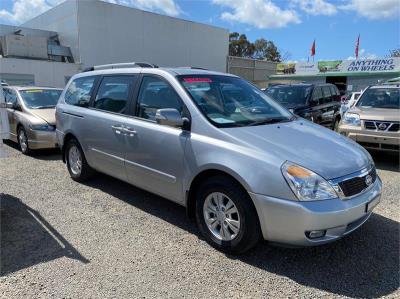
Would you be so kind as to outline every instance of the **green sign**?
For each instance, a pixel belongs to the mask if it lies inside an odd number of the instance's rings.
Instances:
[[[342,62],[342,60],[336,60],[334,61],[318,61],[318,68],[320,72],[333,72],[340,71],[339,65],[340,66]]]

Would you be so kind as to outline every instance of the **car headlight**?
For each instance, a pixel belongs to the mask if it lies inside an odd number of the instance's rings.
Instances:
[[[42,125],[31,125],[29,126],[31,130],[44,131],[54,131],[55,128],[53,126],[44,124]]]
[[[360,116],[359,114],[348,112],[347,111],[344,115],[342,122],[345,124],[357,126],[359,126],[361,125]]]
[[[337,193],[329,183],[323,178],[317,174],[303,167],[291,162],[287,161],[281,166],[282,173],[290,187],[296,196],[300,201],[311,201],[332,199],[338,197]]]

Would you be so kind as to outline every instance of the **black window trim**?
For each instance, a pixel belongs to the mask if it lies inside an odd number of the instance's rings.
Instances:
[[[97,80],[94,85],[96,87],[90,92],[92,92],[88,107],[86,108],[93,110],[111,114],[122,116],[131,117],[130,112],[131,105],[133,101],[136,88],[138,84],[139,78],[139,74],[137,73],[115,73],[111,74],[97,75],[98,76]],[[131,87],[128,94],[127,103],[124,113],[120,113],[101,109],[95,108],[93,105],[101,84],[104,78],[109,77],[118,77],[124,76],[128,77],[132,77],[134,78],[134,82]]]
[[[134,97],[132,103],[130,111],[129,109],[130,116],[138,120],[156,124],[159,125],[155,120],[148,119],[142,118],[138,116],[139,106],[139,99],[138,99],[141,88],[143,84],[143,79],[146,77],[154,77],[163,81],[170,86],[170,87],[176,95],[181,103],[182,105],[183,111],[188,115],[182,116],[188,118],[190,123],[191,123],[191,116],[190,112],[185,103],[181,97],[170,83],[170,82],[163,77],[157,74],[145,73],[141,73],[139,77],[138,83],[134,93]],[[181,130],[185,130],[182,128],[175,128]]]

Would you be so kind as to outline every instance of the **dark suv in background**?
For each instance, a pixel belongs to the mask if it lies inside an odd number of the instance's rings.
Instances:
[[[341,104],[340,97],[340,93],[337,87],[332,84],[302,84],[278,85],[270,87],[264,92],[268,95],[290,110],[290,111],[299,116],[312,121],[323,126],[337,130],[340,119],[340,108]]]

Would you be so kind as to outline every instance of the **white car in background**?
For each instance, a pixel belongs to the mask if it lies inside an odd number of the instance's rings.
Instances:
[[[362,91],[358,92],[353,92],[350,97],[350,99],[343,102],[340,109],[340,114],[343,119],[343,117],[344,113],[352,107],[356,102],[362,93]]]

